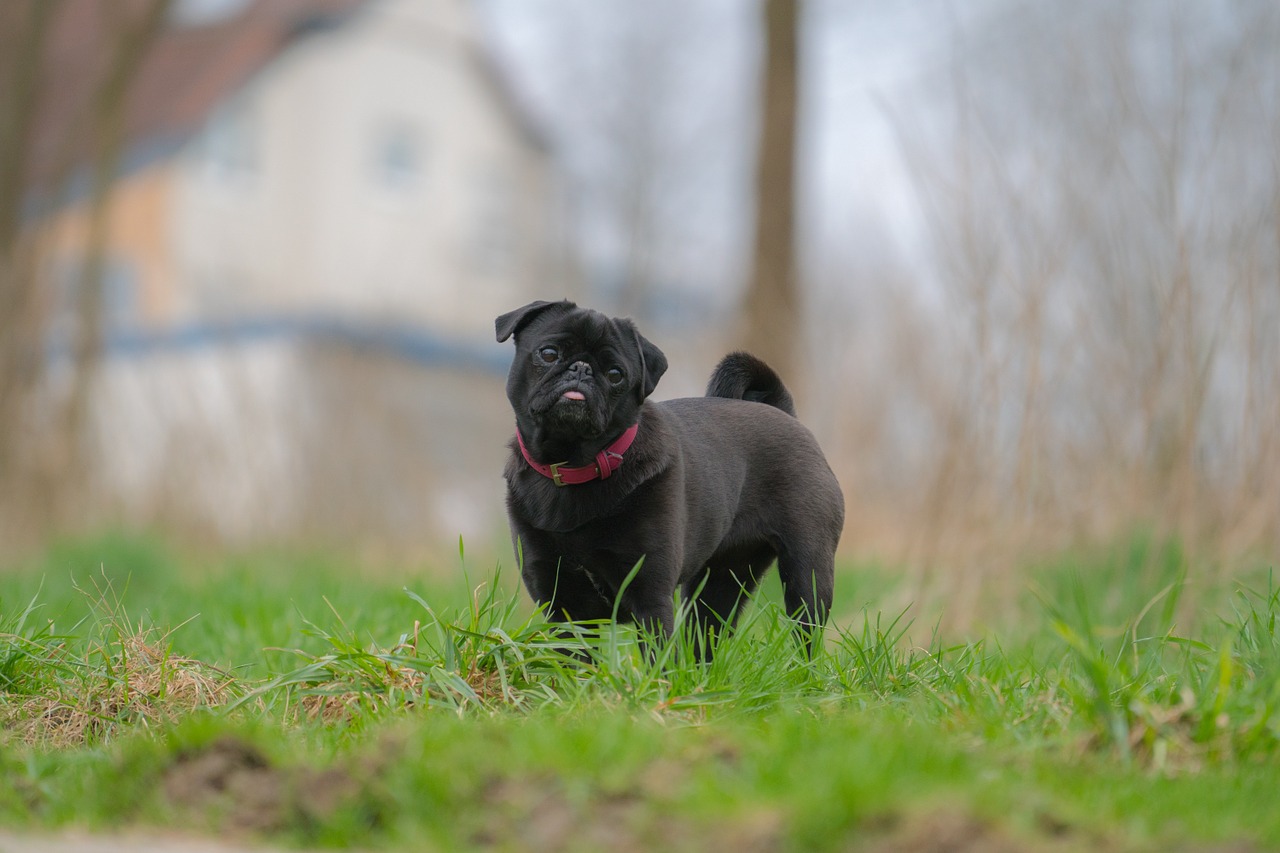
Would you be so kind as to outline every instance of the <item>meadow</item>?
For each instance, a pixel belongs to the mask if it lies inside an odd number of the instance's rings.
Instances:
[[[1146,535],[1024,566],[1011,597],[977,629],[946,629],[945,603],[896,612],[885,603],[902,600],[900,575],[882,565],[841,564],[836,607],[821,650],[809,659],[793,639],[773,576],[710,665],[696,663],[685,636],[644,654],[632,629],[603,625],[574,637],[555,635],[530,605],[511,566],[475,565],[462,547],[427,565],[373,571],[330,556],[283,553],[195,557],[151,537],[111,534],[55,544],[0,571],[0,825],[25,832],[149,830],[219,836],[288,846],[378,849],[611,850],[1280,850],[1280,634],[1280,591],[1266,562],[1229,572],[1197,562],[1174,543]]]

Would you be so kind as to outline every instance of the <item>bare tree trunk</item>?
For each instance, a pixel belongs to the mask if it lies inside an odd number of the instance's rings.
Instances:
[[[103,345],[103,304],[110,220],[111,188],[117,176],[125,141],[125,110],[128,93],[151,44],[160,32],[172,0],[150,0],[135,21],[125,20],[114,35],[115,52],[101,85],[94,99],[92,128],[94,149],[91,165],[88,235],[76,293],[78,334],[75,344],[75,379],[66,415],[66,440],[73,469],[78,475],[83,467],[79,454],[83,446],[88,399]]]
[[[40,381],[42,324],[37,303],[36,253],[32,234],[24,234],[25,183],[32,151],[32,137],[41,100],[41,59],[58,5],[54,0],[15,1],[0,8],[0,116],[0,522],[22,503],[16,484],[23,478],[19,469],[27,399]]]
[[[125,143],[124,115],[127,97],[148,50],[161,31],[172,0],[146,0],[118,10],[119,27],[107,35],[111,51],[86,111],[72,119],[72,128],[54,160],[53,178],[39,189],[52,198],[75,162],[82,128],[91,132],[87,166],[92,177],[88,202],[89,234],[78,283],[79,338],[75,349],[74,389],[70,404],[52,430],[34,429],[29,416],[41,388],[52,299],[40,274],[41,224],[28,218],[26,207],[35,187],[29,185],[34,130],[47,94],[43,84],[50,38],[64,5],[58,0],[16,0],[0,5],[0,360],[0,528],[7,522],[31,534],[57,520],[62,496],[80,490],[64,488],[67,479],[81,473],[78,454],[91,372],[101,348],[101,290],[109,233],[109,200]]]
[[[756,229],[752,272],[744,304],[746,324],[743,345],[771,364],[788,381],[795,383],[800,379],[797,362],[800,327],[800,312],[795,251],[795,147],[797,120],[800,0],[764,0],[765,62],[762,89],[762,113],[756,177]]]

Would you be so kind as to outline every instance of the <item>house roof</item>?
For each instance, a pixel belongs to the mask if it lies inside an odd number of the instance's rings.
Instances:
[[[170,20],[147,54],[128,93],[124,111],[124,167],[127,171],[174,149],[200,129],[216,106],[242,87],[300,35],[341,24],[374,0],[251,0],[233,14],[194,26]],[[36,123],[27,186],[50,191],[87,160],[93,148],[86,117],[111,59],[112,37],[107,36],[136,21],[147,0],[64,0],[49,37],[40,112]],[[483,49],[476,52],[482,70],[524,134],[537,146],[546,148],[545,138],[520,102],[499,65]]]
[[[203,124],[212,109],[276,56],[292,38],[321,20],[340,18],[354,12],[370,0],[255,0],[235,15],[203,25],[168,24],[148,52],[127,95],[123,118],[126,151],[188,137]],[[35,125],[29,186],[47,186],[84,160],[93,146],[86,120],[112,58],[113,34],[137,22],[144,0],[106,3],[96,0],[66,0],[56,17],[48,42],[39,117]]]

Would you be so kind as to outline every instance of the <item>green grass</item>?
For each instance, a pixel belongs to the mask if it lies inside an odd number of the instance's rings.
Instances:
[[[1230,841],[1280,848],[1280,814],[1273,801],[1280,779],[1280,593],[1267,571],[1229,581],[1199,570],[1175,545],[1138,537],[1115,549],[1028,568],[1024,605],[994,617],[990,635],[952,638],[904,614],[880,613],[872,599],[893,591],[891,574],[847,565],[824,648],[810,659],[800,651],[771,583],[709,665],[697,664],[687,635],[645,647],[633,630],[605,624],[567,638],[534,613],[511,573],[469,570],[457,554],[450,569],[369,572],[323,557],[276,554],[217,560],[180,555],[154,539],[117,535],[54,545],[39,559],[0,574],[0,822],[28,828],[154,826],[259,834],[283,843],[415,849],[707,849],[712,846],[770,849],[935,849],[942,842],[1006,849],[1206,849]]]

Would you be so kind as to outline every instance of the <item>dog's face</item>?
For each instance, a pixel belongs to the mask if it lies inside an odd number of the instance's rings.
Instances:
[[[516,351],[506,390],[525,439],[535,435],[563,447],[615,436],[636,422],[640,406],[651,393],[668,365],[662,352],[638,332],[630,320],[610,318],[594,310],[578,308],[573,302],[535,302],[498,317],[495,324],[499,343],[515,336]]]

